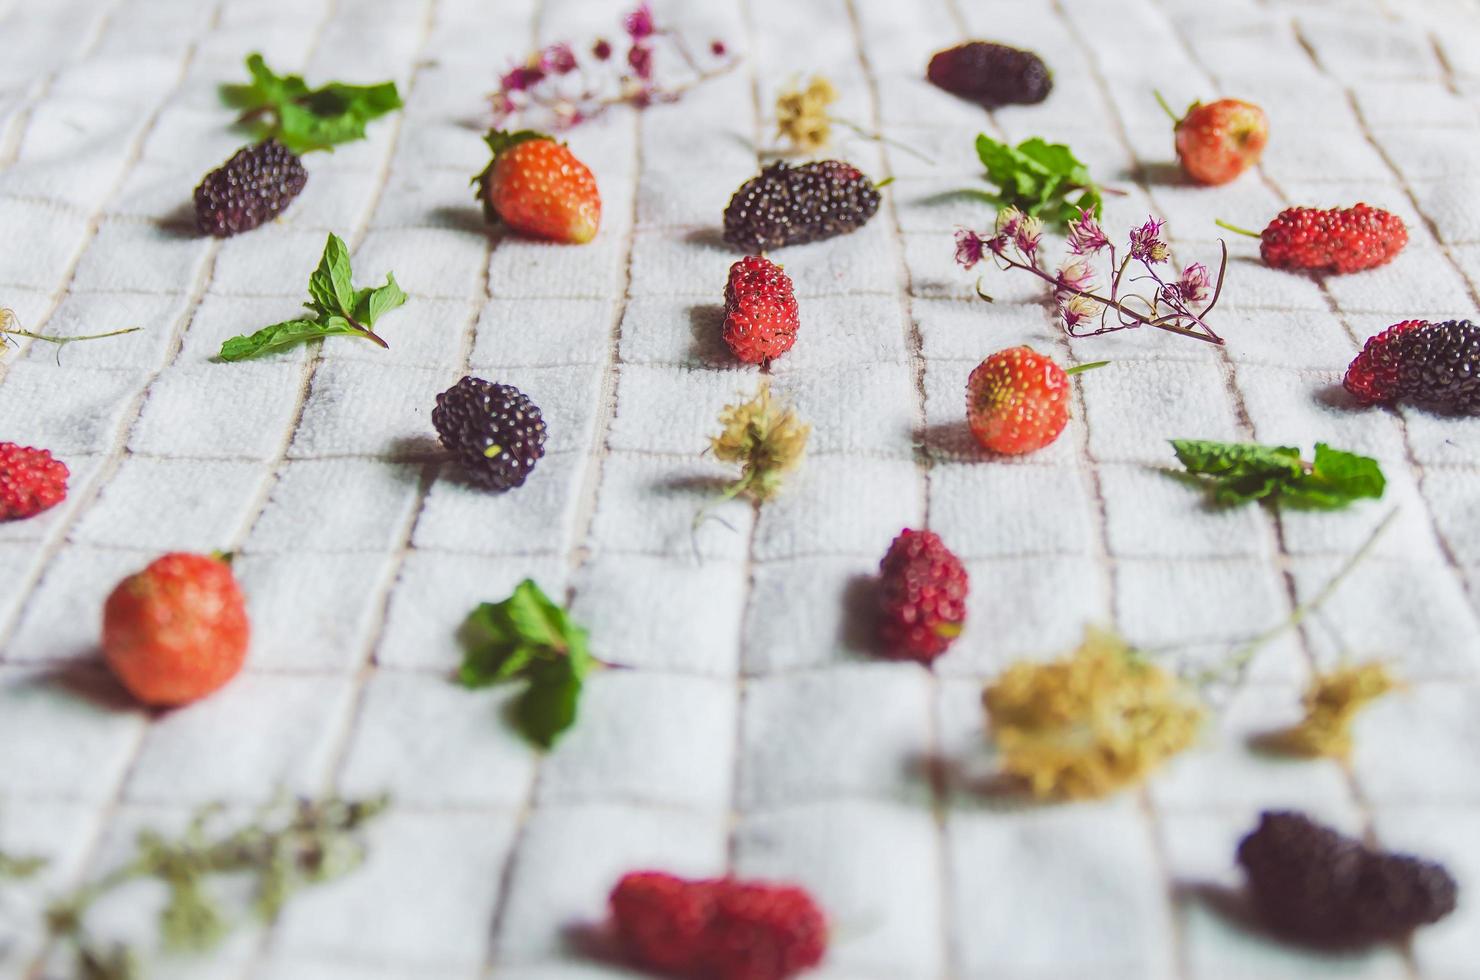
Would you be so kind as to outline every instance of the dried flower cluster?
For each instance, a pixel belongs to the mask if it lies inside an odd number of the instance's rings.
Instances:
[[[1025,783],[1037,797],[1077,798],[1098,797],[1140,781],[1163,762],[1192,745],[1204,714],[1191,690],[1165,670],[1141,659],[1115,634],[1091,629],[1080,647],[1067,657],[1048,663],[1016,662],[983,692],[989,733],[998,751],[1003,772]]]
[[[829,115],[829,106],[838,99],[838,92],[828,79],[816,74],[803,86],[797,81],[781,90],[775,105],[778,138],[800,152],[809,153],[825,148],[831,142],[833,118]]]
[[[501,77],[498,90],[489,96],[496,129],[506,126],[517,115],[522,127],[546,130],[568,128],[596,116],[612,105],[625,104],[642,107],[656,103],[676,101],[694,86],[732,70],[739,61],[721,40],[710,41],[707,58],[702,62],[680,34],[659,26],[648,3],[644,2],[622,18],[627,50],[619,58],[612,42],[600,37],[582,49],[563,41],[530,54],[523,64],[514,66]],[[674,78],[662,79],[658,70],[660,49],[674,54],[684,67]]]
[[[778,405],[772,397],[768,380],[762,380],[756,395],[747,401],[726,407],[718,418],[723,430],[711,440],[711,450],[718,460],[741,464],[741,477],[727,488],[725,498],[747,494],[760,502],[769,499],[779,491],[784,477],[799,465],[804,455],[811,428],[802,422],[791,407]]]
[[[169,839],[151,829],[140,833],[133,858],[107,875],[83,885],[47,907],[46,924],[51,937],[70,946],[76,955],[77,975],[94,980],[133,980],[143,975],[138,953],[126,944],[101,942],[89,934],[85,922],[88,910],[101,898],[132,882],[150,878],[165,885],[168,895],[158,923],[166,949],[199,952],[217,945],[231,928],[227,913],[210,886],[213,877],[242,874],[254,880],[254,911],[263,921],[273,921],[297,890],[339,877],[357,868],[365,857],[364,826],[386,808],[385,798],[355,801],[331,798],[323,800],[305,799],[264,809],[250,825],[217,836],[209,833],[220,807],[208,807],[199,812],[179,839]],[[26,862],[21,868],[34,870],[37,862]]]
[[[1082,337],[1147,326],[1215,344],[1224,343],[1205,320],[1220,296],[1227,262],[1226,246],[1215,282],[1203,263],[1188,264],[1176,278],[1166,278],[1158,267],[1167,262],[1171,251],[1162,236],[1164,223],[1152,218],[1130,232],[1123,257],[1091,212],[1082,209],[1067,231],[1069,255],[1052,274],[1044,267],[1042,251],[1043,222],[1011,206],[1000,210],[995,228],[989,235],[962,228],[956,233],[956,261],[969,270],[991,255],[1000,268],[1024,270],[1044,280],[1051,288],[1059,318],[1070,336]],[[1108,294],[1098,292],[1093,260],[1103,253],[1108,265]],[[1149,293],[1130,292],[1128,282],[1150,282]]]
[[[1264,747],[1298,756],[1346,758],[1352,749],[1352,726],[1357,716],[1368,704],[1401,686],[1381,661],[1361,664],[1344,666],[1316,676],[1303,697],[1304,717],[1297,724],[1259,740]]]

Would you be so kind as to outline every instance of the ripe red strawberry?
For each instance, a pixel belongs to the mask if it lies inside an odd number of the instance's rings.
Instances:
[[[967,418],[974,436],[986,449],[1003,454],[1023,454],[1039,449],[1053,442],[1066,426],[1069,416],[1069,384],[1066,372],[1050,359],[1023,345],[992,354],[971,372],[967,386]]]
[[[1303,207],[1286,208],[1259,234],[1221,222],[1220,226],[1247,236],[1261,238],[1261,256],[1269,267],[1349,273],[1379,267],[1392,260],[1408,242],[1408,233],[1402,219],[1392,213],[1360,203],[1351,208],[1325,210]]]
[[[25,519],[35,515],[65,500],[69,470],[65,464],[53,458],[48,450],[23,447],[13,443],[0,443],[0,521]]]
[[[1258,162],[1268,141],[1268,120],[1263,110],[1254,104],[1234,99],[1223,99],[1210,103],[1194,103],[1180,120],[1168,109],[1175,121],[1175,144],[1179,160],[1185,173],[1193,180],[1206,185],[1221,185],[1232,181]]]
[[[880,640],[887,654],[929,664],[946,651],[962,631],[970,582],[965,567],[932,531],[905,529],[892,543],[880,566]]]
[[[634,872],[623,877],[610,895],[615,931],[630,956],[639,966],[674,976],[723,980],[783,980],[819,963],[826,952],[826,918],[807,892],[794,886],[726,879],[688,880],[660,872]]]
[[[725,316],[723,339],[734,355],[745,363],[767,363],[793,347],[799,327],[798,305],[793,293],[793,283],[780,266],[761,256],[748,256],[732,264],[725,290]]]
[[[487,218],[492,223],[500,220],[517,231],[558,242],[580,244],[591,241],[598,233],[601,211],[600,194],[593,174],[564,144],[556,143],[551,137],[532,131],[507,132],[494,130],[485,137],[494,155],[489,165],[474,181]]]
[[[246,655],[250,630],[243,596],[227,563],[219,558],[174,552],[157,559],[144,570],[124,579],[108,598],[104,608],[102,645],[105,661],[121,683],[142,703],[153,706],[173,706],[189,703],[217,690],[238,674]]]

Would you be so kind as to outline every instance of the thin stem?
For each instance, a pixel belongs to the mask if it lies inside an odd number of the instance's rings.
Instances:
[[[1103,367],[1108,365],[1113,362],[1107,360],[1100,360],[1102,361],[1089,362],[1065,369],[1064,373],[1069,376],[1075,375]]]
[[[1153,90],[1153,95],[1158,103],[1172,121],[1176,124],[1180,124],[1182,120],[1170,106],[1165,99],[1159,90]]]
[[[1297,606],[1286,619],[1253,638],[1233,652],[1221,671],[1207,671],[1199,680],[1204,684],[1220,680],[1220,674],[1233,674],[1235,682],[1242,678],[1252,660],[1262,648],[1286,632],[1296,628],[1330,599],[1358,566],[1371,554],[1382,535],[1392,524],[1400,511],[1396,506],[1384,518],[1359,548],[1311,599]]]
[[[59,346],[75,342],[103,339],[137,332],[143,328],[137,327],[132,327],[98,334],[74,336],[58,336],[39,334],[19,329],[0,329],[0,335],[12,335],[55,344]]]
[[[1241,235],[1257,239],[1262,237],[1260,233],[1249,230],[1226,222],[1220,219],[1215,219],[1215,224],[1224,229]]]
[[[875,132],[870,131],[858,124],[846,119],[829,116],[830,121],[851,130],[864,138],[882,143],[909,153],[924,162],[933,166],[937,164],[935,160],[912,147],[907,144]]]

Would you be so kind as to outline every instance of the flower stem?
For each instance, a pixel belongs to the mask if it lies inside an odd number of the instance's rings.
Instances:
[[[908,153],[928,164],[935,166],[935,160],[905,143],[893,139],[876,132],[869,131],[860,125],[847,119],[829,116],[829,120],[844,127],[869,140],[880,142]]]
[[[1108,365],[1113,362],[1106,360],[1100,360],[1102,361],[1089,362],[1065,369],[1064,373],[1071,376],[1103,367]]]
[[[98,334],[74,336],[59,336],[39,334],[19,329],[0,329],[0,335],[6,334],[61,345],[76,342],[109,338],[136,332],[143,328],[132,327]]]
[[[1159,90],[1153,90],[1153,95],[1158,103],[1172,121],[1176,124],[1180,124],[1182,120],[1170,106]]]
[[[1262,236],[1258,233],[1226,222],[1220,219],[1215,220],[1216,225],[1227,230],[1241,235],[1253,238],[1261,238]]]

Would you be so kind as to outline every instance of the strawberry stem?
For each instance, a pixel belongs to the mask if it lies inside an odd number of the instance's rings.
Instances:
[[[1170,106],[1159,90],[1153,90],[1153,94],[1157,102],[1172,121],[1176,124],[1180,124],[1182,120]]]
[[[1106,360],[1100,360],[1102,361],[1089,362],[1065,369],[1064,373],[1071,376],[1103,367],[1108,365],[1113,362]]]
[[[1226,222],[1220,219],[1216,219],[1215,224],[1223,229],[1245,236],[1253,238],[1261,238],[1262,236],[1258,233]]]

